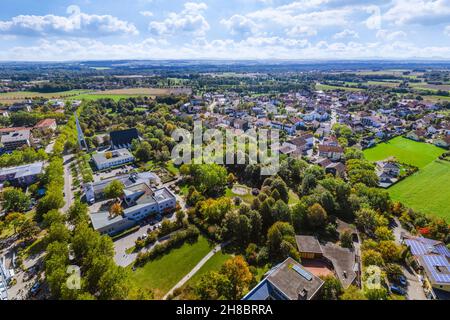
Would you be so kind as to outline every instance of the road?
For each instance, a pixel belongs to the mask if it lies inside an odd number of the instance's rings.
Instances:
[[[188,280],[192,278],[192,277],[210,258],[228,244],[229,243],[222,243],[224,244],[219,244],[215,247],[206,255],[202,259],[198,264],[171,289],[166,294],[163,298],[163,300],[166,300],[168,296],[172,294],[174,290],[178,288],[183,286]]]
[[[70,165],[74,159],[75,159],[73,154],[71,154],[63,156],[64,166],[64,196],[65,204],[62,210],[65,214],[67,212],[71,204],[73,203],[74,199],[74,195],[72,189],[73,179],[70,168]]]

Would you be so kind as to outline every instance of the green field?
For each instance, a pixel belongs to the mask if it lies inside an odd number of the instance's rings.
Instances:
[[[118,101],[122,99],[127,99],[127,98],[143,96],[144,95],[137,95],[117,94],[81,94],[69,98],[68,100],[83,100],[83,99],[91,101],[93,100],[106,99],[111,99],[115,101]]]
[[[229,254],[224,253],[221,251],[219,251],[210,258],[192,277],[192,278],[187,281],[185,285],[186,286],[188,285],[193,286],[198,282],[203,275],[209,272],[214,271],[219,271],[224,263],[233,256]]]
[[[388,191],[393,199],[400,201],[409,207],[427,214],[433,214],[444,218],[450,222],[450,162],[444,161],[436,160],[423,168],[418,172],[389,188]]]
[[[418,142],[402,137],[397,137],[386,142],[379,144],[372,148],[364,150],[364,154],[367,160],[372,161],[377,161],[386,159],[389,157],[393,156],[400,162],[406,163],[417,167],[422,168],[432,162],[445,152],[443,149],[430,144]]]
[[[412,208],[427,214],[431,214],[443,217],[450,222],[450,162],[442,161],[437,159],[445,150],[426,143],[417,142],[401,137],[397,137],[387,142],[380,144],[373,148],[364,150],[364,154],[367,159],[371,161],[376,161],[385,159],[394,156],[398,161],[419,167],[419,171],[411,176],[392,186],[388,190],[393,200],[399,201]]]
[[[193,244],[186,243],[179,248],[171,250],[170,252],[150,262],[133,272],[131,278],[133,283],[135,283],[138,287],[154,291],[156,299],[160,299],[176,284],[188,273],[194,268],[197,264],[208,252],[212,250],[213,246],[205,237],[200,236],[197,242]]]
[[[337,90],[352,91],[362,91],[365,89],[349,87],[341,86],[328,85],[324,84],[316,83],[316,87],[315,85],[316,90],[327,91]]]

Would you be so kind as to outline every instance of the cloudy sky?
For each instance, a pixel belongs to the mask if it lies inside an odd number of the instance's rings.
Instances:
[[[262,0],[129,0],[125,1],[119,0],[2,0],[0,14],[0,60],[73,60],[96,59],[194,59],[203,58],[226,59],[331,59],[404,58],[450,59],[450,0]]]

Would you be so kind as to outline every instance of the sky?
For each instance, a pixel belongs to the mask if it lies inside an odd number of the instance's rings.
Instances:
[[[450,0],[273,0],[126,0],[2,0],[0,6],[0,60],[31,61],[100,60],[125,59],[293,59],[298,60],[329,59],[450,59]]]

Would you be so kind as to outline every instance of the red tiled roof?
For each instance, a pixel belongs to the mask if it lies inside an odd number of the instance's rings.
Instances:
[[[341,153],[343,152],[343,148],[339,146],[323,145],[319,145],[319,152],[332,152]]]
[[[0,128],[0,133],[7,133],[17,131],[23,130],[27,130],[27,128],[25,127],[10,127],[8,128]]]
[[[54,119],[43,119],[37,123],[35,127],[38,128],[43,128],[52,126],[56,124],[56,120]]]

